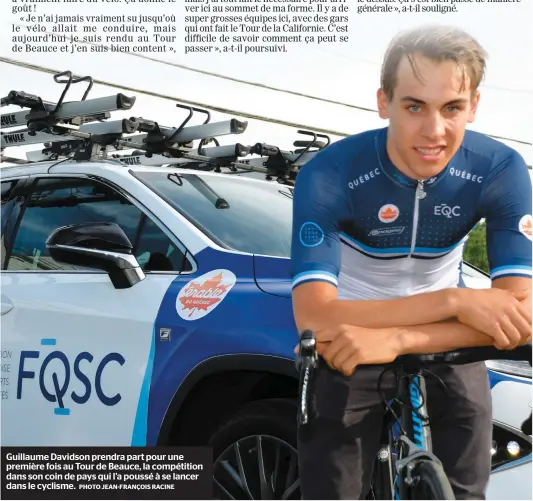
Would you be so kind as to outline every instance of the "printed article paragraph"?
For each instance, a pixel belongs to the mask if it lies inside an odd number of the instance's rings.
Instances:
[[[12,52],[51,52],[81,54],[89,52],[119,52],[151,55],[162,54],[242,53],[251,55],[263,53],[286,53],[296,44],[325,46],[350,43],[350,30],[367,14],[394,15],[414,15],[428,13],[458,13],[463,6],[477,4],[481,13],[491,5],[518,4],[525,0],[12,0]]]
[[[175,499],[210,499],[212,495],[212,452],[210,448],[134,447],[53,447],[2,447],[2,499],[57,499]]]

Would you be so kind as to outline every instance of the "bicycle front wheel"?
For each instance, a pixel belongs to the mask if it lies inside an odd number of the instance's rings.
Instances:
[[[427,460],[422,460],[417,462],[413,469],[412,474],[414,481],[410,489],[410,494],[409,499],[416,500],[454,500],[455,497],[449,481],[441,465],[435,462]]]

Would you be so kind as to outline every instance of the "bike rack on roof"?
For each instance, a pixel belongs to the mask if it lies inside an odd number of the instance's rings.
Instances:
[[[117,165],[169,166],[197,170],[213,170],[221,173],[223,168],[228,168],[230,173],[249,171],[264,173],[267,180],[275,179],[282,184],[294,184],[298,169],[331,143],[330,138],[325,135],[298,129],[299,134],[312,136],[312,140],[298,140],[294,142],[295,151],[285,151],[264,142],[249,146],[239,143],[221,145],[218,139],[223,136],[245,133],[249,122],[233,119],[210,123],[211,115],[208,110],[178,103],[176,107],[189,111],[188,115],[178,127],[162,126],[156,121],[134,116],[117,120],[109,120],[111,112],[130,110],[135,103],[136,97],[128,97],[121,93],[99,98],[87,99],[94,81],[89,76],[74,78],[70,70],[54,75],[56,83],[64,83],[65,87],[57,103],[44,101],[40,96],[14,90],[1,100],[2,107],[13,105],[28,109],[24,111],[1,114],[2,129],[11,129],[1,133],[2,160],[14,163],[35,163],[59,160],[86,161],[106,159],[117,161]],[[4,155],[4,149],[43,143],[44,148],[26,153],[28,162]],[[84,81],[89,82],[81,100],[65,102],[65,96],[71,85]],[[207,117],[200,125],[188,125],[196,112]],[[122,155],[117,152],[135,150]],[[194,141],[200,142],[195,149]],[[256,158],[245,158],[255,154]]]

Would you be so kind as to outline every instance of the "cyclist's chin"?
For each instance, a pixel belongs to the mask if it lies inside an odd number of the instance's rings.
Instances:
[[[445,169],[449,161],[449,157],[444,155],[432,158],[422,158],[415,154],[412,159],[411,166],[411,171],[415,174],[417,179],[427,179],[438,175]]]

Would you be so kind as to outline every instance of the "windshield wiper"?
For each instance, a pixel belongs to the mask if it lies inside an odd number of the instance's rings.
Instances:
[[[193,187],[218,209],[229,209],[230,206],[226,199],[221,197],[202,179],[196,175],[186,174],[180,174],[174,173],[172,174],[168,174],[167,178],[172,182],[179,186],[183,186],[183,182],[181,178],[186,178]]]

